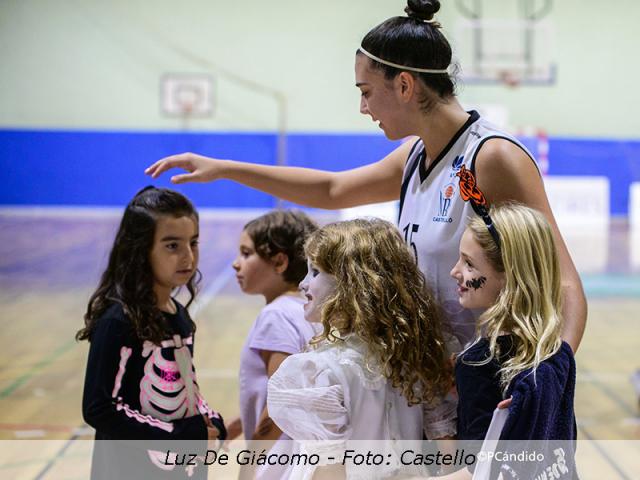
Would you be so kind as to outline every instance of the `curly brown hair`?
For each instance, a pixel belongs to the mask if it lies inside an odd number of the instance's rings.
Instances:
[[[375,219],[358,219],[327,225],[311,235],[305,247],[307,255],[312,264],[336,278],[336,288],[323,305],[321,316],[323,331],[311,343],[323,341],[338,342],[342,336],[353,332],[367,344],[369,353],[380,367],[383,374],[407,398],[409,405],[430,401],[445,395],[451,386],[451,371],[442,334],[439,310],[412,255],[395,227],[386,221]]]

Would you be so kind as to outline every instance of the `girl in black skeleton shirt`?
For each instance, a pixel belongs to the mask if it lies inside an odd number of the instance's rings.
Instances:
[[[199,392],[192,361],[195,326],[186,309],[170,295],[176,288],[185,286],[191,295],[188,305],[193,301],[200,276],[198,269],[198,214],[189,200],[175,191],[148,186],[138,193],[126,208],[104,273],[97,289],[90,299],[85,317],[85,327],[77,333],[76,338],[91,342],[87,366],[83,400],[83,415],[86,422],[96,429],[96,440],[197,440],[204,441],[225,438],[225,428],[221,416],[211,410]],[[127,448],[117,442],[95,442],[92,466],[92,478],[130,478],[134,472],[141,474],[186,474],[185,470],[169,463],[164,451],[146,447],[149,443],[143,443],[143,450]]]

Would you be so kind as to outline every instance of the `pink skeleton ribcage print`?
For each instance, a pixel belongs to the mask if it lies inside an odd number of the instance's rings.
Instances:
[[[143,377],[140,384],[140,401],[142,412],[156,418],[167,421],[193,416],[200,413],[198,407],[200,397],[196,383],[189,350],[186,344],[191,343],[191,336],[187,339],[182,339],[176,335],[176,339],[163,342],[161,347],[150,342],[144,342],[142,357],[149,357],[145,364]],[[171,360],[164,357],[162,353],[168,354],[172,353],[175,359]]]

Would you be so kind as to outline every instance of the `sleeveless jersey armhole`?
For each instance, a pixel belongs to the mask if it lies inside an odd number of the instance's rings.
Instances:
[[[407,191],[410,181],[419,165],[422,158],[422,152],[419,152],[415,157],[412,164],[405,171],[405,175],[401,187],[400,201],[398,213],[398,223],[402,213],[403,206]],[[412,156],[415,152],[417,146],[421,143],[421,139],[418,139],[414,144],[410,151],[406,161],[404,165],[408,165]],[[421,149],[424,150],[424,145]]]
[[[476,176],[475,168],[476,160],[477,156],[485,142],[492,139],[502,139],[508,141],[513,144],[520,148],[530,159],[533,163],[540,176],[541,176],[540,170],[538,165],[536,161],[532,155],[522,144],[510,137],[501,135],[491,135],[481,139],[474,151],[471,162],[470,167],[471,173]]]

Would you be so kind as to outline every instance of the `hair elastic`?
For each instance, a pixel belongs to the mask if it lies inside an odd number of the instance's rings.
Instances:
[[[419,20],[425,23],[431,24],[438,23],[438,22],[439,21],[434,18],[428,20],[426,19],[421,19],[420,17],[413,15],[409,15],[408,13],[408,18],[411,18]]]
[[[358,50],[371,59],[381,64],[400,69],[405,70],[421,73],[442,74],[449,74],[449,68],[441,69],[431,69],[421,68],[406,66],[387,61],[380,58],[370,53],[360,46]]]
[[[409,7],[407,6],[408,7],[404,10],[407,15],[408,18],[410,18],[421,21],[425,23],[433,24],[439,22],[434,18],[434,14],[432,14],[432,19],[424,19],[419,16],[416,12]]]

